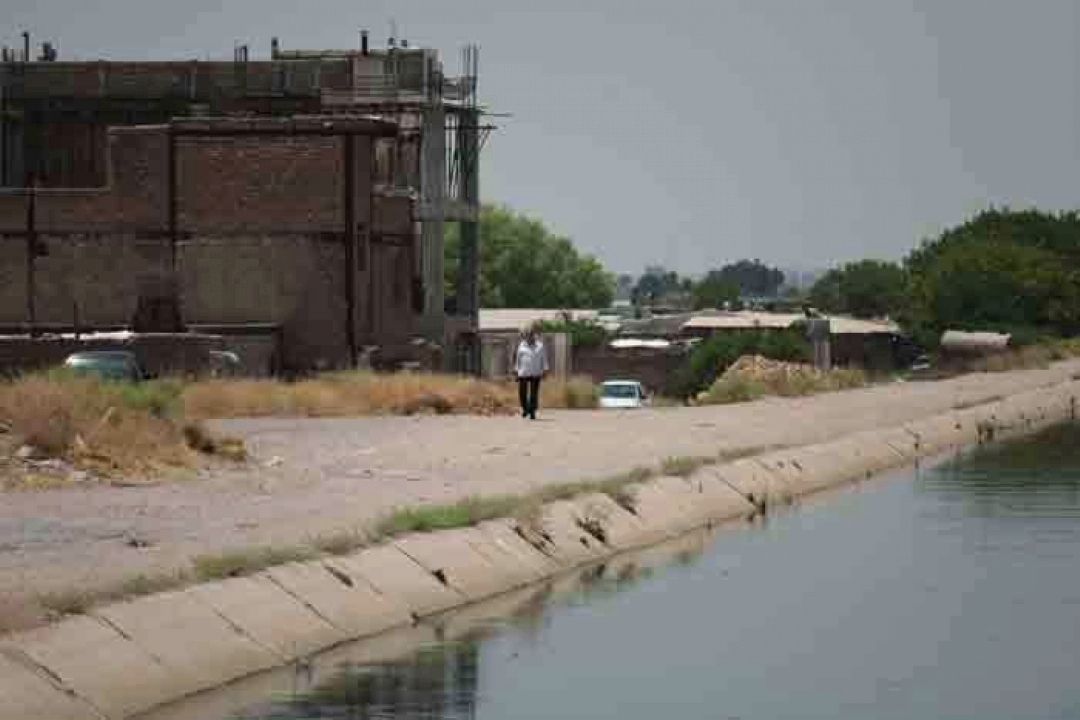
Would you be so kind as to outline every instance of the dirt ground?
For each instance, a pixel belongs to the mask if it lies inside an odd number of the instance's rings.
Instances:
[[[40,592],[101,586],[140,573],[154,573],[186,566],[193,556],[254,545],[299,543],[321,535],[359,528],[398,506],[448,501],[472,495],[514,493],[543,484],[605,477],[641,466],[655,466],[666,457],[712,455],[725,451],[819,442],[856,431],[888,426],[1065,380],[1080,372],[1080,361],[1068,361],[1049,369],[969,376],[941,382],[899,383],[806,398],[769,399],[747,404],[696,408],[662,408],[634,411],[551,411],[534,423],[515,417],[434,416],[343,419],[272,419],[216,421],[222,431],[244,437],[255,459],[245,466],[204,473],[198,480],[137,487],[91,486],[65,489],[0,493],[0,629],[35,623],[32,599]]]

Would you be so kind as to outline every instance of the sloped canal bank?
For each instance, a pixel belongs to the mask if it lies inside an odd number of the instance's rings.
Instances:
[[[786,509],[747,529],[698,532],[641,553],[633,554],[367,642],[356,643],[152,714],[154,720],[349,718],[979,718],[1064,718],[1080,716],[1080,572],[1080,427],[1071,423],[1023,440],[975,450],[926,470],[906,470]]]

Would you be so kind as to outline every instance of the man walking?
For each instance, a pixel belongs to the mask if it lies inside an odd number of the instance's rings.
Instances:
[[[545,348],[537,333],[535,327],[530,327],[519,344],[515,356],[515,372],[518,380],[519,396],[522,412],[522,416],[535,420],[539,401],[539,388],[542,379],[549,369]]]

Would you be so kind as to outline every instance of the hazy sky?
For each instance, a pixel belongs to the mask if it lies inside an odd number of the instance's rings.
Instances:
[[[990,204],[1073,209],[1080,186],[1080,104],[1078,90],[1078,0],[736,0],[640,2],[625,0],[351,0],[0,0],[0,23],[12,45],[23,28],[58,43],[62,58],[230,58],[235,40],[250,43],[254,58],[268,55],[271,35],[279,35],[285,48],[355,47],[359,27],[368,27],[382,44],[393,20],[411,43],[441,48],[449,70],[456,71],[460,44],[471,40],[481,46],[481,94],[494,111],[513,113],[487,145],[482,178],[484,198],[535,214],[619,271],[639,271],[646,263],[660,263],[691,273],[747,256],[786,266],[816,267],[865,256],[898,258],[919,240]]]

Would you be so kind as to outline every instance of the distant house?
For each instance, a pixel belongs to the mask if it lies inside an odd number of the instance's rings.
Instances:
[[[480,309],[479,314],[479,331],[481,350],[481,375],[491,378],[509,377],[513,370],[513,355],[522,333],[530,327],[538,323],[556,323],[566,321],[598,321],[600,314],[599,310],[587,309],[501,308],[497,309]],[[571,365],[569,339],[564,333],[546,333],[545,340],[552,374],[559,376],[569,374]]]
[[[496,309],[480,309],[479,314],[479,329],[481,333],[493,333],[522,332],[532,325],[543,322],[582,321],[597,321],[601,311],[592,309],[557,309],[535,308],[498,308]]]
[[[838,316],[830,317],[830,339],[832,360],[836,364],[878,370],[887,370],[896,367],[899,361],[902,332],[897,324],[888,320],[867,320]],[[799,324],[806,319],[802,313],[777,313],[750,311],[733,312],[713,312],[697,314],[682,324],[681,333],[684,337],[706,338],[720,333],[762,330],[784,330]]]

